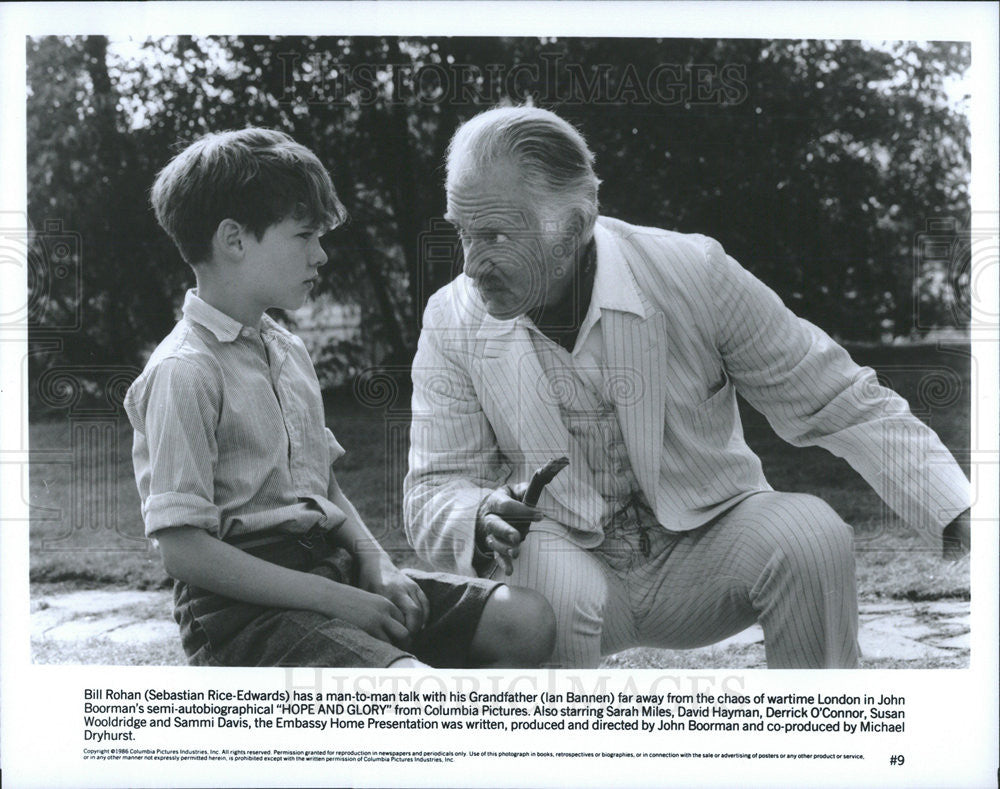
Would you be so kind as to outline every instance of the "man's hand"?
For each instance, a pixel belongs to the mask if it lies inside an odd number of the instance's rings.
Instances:
[[[413,635],[420,631],[426,622],[430,608],[429,603],[423,591],[413,579],[401,572],[383,551],[369,553],[358,554],[360,588],[379,596],[390,602],[397,611],[402,614],[402,621],[409,635]]]
[[[505,486],[496,489],[482,502],[477,513],[475,529],[475,537],[477,548],[484,554],[492,554],[508,576],[513,573],[513,560],[519,555],[519,546],[523,539],[522,534],[512,523],[537,521],[542,519],[544,515],[534,508],[524,505],[521,500],[527,488],[527,483],[521,483],[515,487]]]
[[[942,534],[943,546],[942,557],[947,560],[957,560],[969,554],[971,543],[970,516],[970,510],[967,509],[946,526]]]

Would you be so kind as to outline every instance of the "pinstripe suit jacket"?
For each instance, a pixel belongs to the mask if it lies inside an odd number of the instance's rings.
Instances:
[[[904,399],[879,385],[872,369],[859,367],[825,332],[786,309],[776,294],[724,253],[722,247],[710,238],[630,225],[602,217],[595,227],[598,266],[594,291],[613,281],[621,301],[601,310],[600,325],[605,343],[604,378],[611,393],[635,474],[660,523],[671,530],[693,530],[753,491],[770,490],[759,460],[744,441],[735,396],[737,391],[766,416],[778,435],[796,446],[819,445],[848,460],[889,505],[916,528],[939,531],[969,505],[969,482],[935,434],[911,414]],[[420,555],[438,568],[470,575],[475,513],[482,498],[500,484],[526,480],[535,466],[569,451],[569,434],[559,415],[554,382],[544,378],[522,318],[495,320],[486,311],[470,280],[462,274],[430,298],[412,370],[414,387],[409,470],[404,483],[404,514],[407,536]],[[583,548],[600,544],[602,501],[583,474],[570,468],[549,485],[538,505],[551,517],[534,528],[561,532]]]

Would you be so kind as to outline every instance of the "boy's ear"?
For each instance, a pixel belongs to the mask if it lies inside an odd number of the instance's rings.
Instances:
[[[244,241],[244,227],[238,222],[227,217],[219,223],[213,238],[213,245],[223,257],[235,260],[242,258],[245,250]]]

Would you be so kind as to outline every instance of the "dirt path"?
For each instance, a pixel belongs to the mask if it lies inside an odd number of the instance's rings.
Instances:
[[[31,609],[31,633],[33,660],[40,663],[183,664],[176,626],[170,617],[171,595],[168,591],[87,590],[34,593]],[[859,639],[866,667],[968,667],[970,646],[969,603],[961,601],[907,602],[903,601],[861,602]],[[647,649],[631,650],[606,659],[606,667],[763,667],[763,635],[758,625],[708,648],[680,652]]]

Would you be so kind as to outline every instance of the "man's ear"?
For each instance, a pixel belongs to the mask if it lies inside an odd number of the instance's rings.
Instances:
[[[569,242],[569,247],[566,252],[575,258],[579,257],[589,239],[584,237],[585,229],[587,223],[586,220],[578,210],[571,209],[563,219],[562,230]]]
[[[569,231],[583,244],[588,244],[593,232],[592,220],[582,211],[574,208],[571,212],[569,220]]]
[[[217,227],[213,239],[213,246],[218,254],[227,259],[234,260],[241,260],[245,252],[244,237],[244,226],[229,217],[221,221]]]

